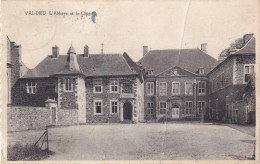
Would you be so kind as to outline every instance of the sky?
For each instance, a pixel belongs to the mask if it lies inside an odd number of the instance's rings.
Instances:
[[[66,2],[58,1],[53,2],[47,1],[21,1],[17,2],[13,1],[2,1],[2,8],[4,25],[3,26],[3,33],[8,36],[11,40],[22,46],[22,60],[28,68],[33,68],[48,55],[51,55],[53,46],[56,45],[60,48],[60,54],[66,54],[71,44],[75,47],[77,54],[82,54],[84,45],[88,45],[90,49],[90,53],[96,54],[101,52],[101,43],[104,44],[104,53],[121,53],[126,52],[134,61],[138,61],[143,56],[142,49],[143,46],[148,46],[149,50],[164,49],[175,49],[200,48],[201,43],[207,43],[207,50],[208,54],[217,59],[219,53],[237,39],[243,37],[244,34],[256,32],[257,8],[257,1],[235,0],[228,0],[202,1],[198,0],[172,1],[145,1],[139,2],[134,0],[130,1],[99,1],[79,1],[75,2],[65,1]],[[98,14],[95,18],[95,23],[87,16],[75,15],[75,13],[93,12],[94,11]],[[29,11],[46,11],[46,15],[25,15]],[[60,16],[61,15],[49,15],[49,11],[58,11],[74,15]]]

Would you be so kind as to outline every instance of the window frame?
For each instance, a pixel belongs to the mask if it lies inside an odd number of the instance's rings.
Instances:
[[[249,83],[244,80],[246,80],[246,76],[245,78],[246,74],[250,75],[251,73],[250,74],[250,69],[251,67],[249,66],[253,66],[253,72],[255,72],[255,64],[244,64],[243,75],[243,83],[245,84]],[[245,69],[248,65],[249,69],[249,73],[245,73],[246,69]]]
[[[167,82],[159,82],[159,96],[167,96]],[[161,84],[165,84],[165,88],[161,88]],[[165,90],[165,94],[163,94],[162,95],[161,90]]]
[[[63,92],[73,92],[73,78],[63,78]],[[66,89],[67,85],[67,80],[70,81],[70,90],[68,90]],[[68,84],[68,86],[69,86],[69,85]]]
[[[117,79],[111,79],[109,80],[110,88],[110,93],[119,93],[119,80]],[[117,91],[112,91],[112,87],[117,87]],[[112,85],[113,83],[113,82],[115,82],[118,84],[114,85],[116,84]]]
[[[149,96],[154,96],[154,82],[146,82],[146,95]],[[151,88],[150,86],[151,92],[148,92],[148,86],[151,85],[152,83],[152,90]]]
[[[94,109],[94,115],[103,115],[103,105],[102,100],[96,99],[97,100],[93,100],[93,104],[94,103],[93,105]],[[97,113],[96,110],[96,103],[97,103],[100,102],[101,104],[101,113]]]
[[[193,96],[193,82],[191,81],[185,81],[185,96]],[[187,83],[191,83],[191,87],[192,93],[190,94],[187,93]]]
[[[206,81],[199,81],[198,84],[198,95],[206,95]],[[205,85],[204,90],[204,92],[202,93],[200,93],[200,89],[202,89],[204,88],[200,88],[200,83],[204,83],[205,84],[204,87]]]
[[[192,114],[193,112],[193,101],[185,101],[185,114]],[[189,109],[188,110],[190,112],[187,112],[187,107],[187,103],[191,105]],[[189,106],[189,105],[188,104],[188,106]]]
[[[27,94],[36,94],[37,90],[37,83],[34,81],[30,81],[26,83],[26,90]],[[32,92],[33,90],[34,87],[34,92]],[[34,86],[33,84],[34,82]]]
[[[162,115],[166,115],[167,113],[167,102],[166,101],[163,101],[159,102],[159,114]],[[165,103],[165,108],[161,108],[161,104],[164,103]],[[161,109],[164,109],[164,113],[161,113]]]
[[[115,99],[116,100],[110,100],[110,114],[114,114],[112,115],[117,114],[119,113],[119,101]],[[117,113],[113,112],[113,104],[111,103],[116,102],[117,104],[117,108],[116,112]]]
[[[147,114],[149,115],[153,115],[154,111],[154,103],[152,102],[147,102]],[[153,104],[151,105],[148,104]]]
[[[198,101],[198,108],[197,114],[200,115],[201,114],[200,109],[200,104],[199,106],[200,103],[204,103],[205,104],[204,109],[205,110],[206,110],[206,101]],[[205,112],[207,111],[203,111]],[[201,109],[201,111],[202,111],[202,110]]]
[[[102,79],[94,79],[93,82],[93,93],[102,93],[103,89],[103,83]],[[100,85],[101,89],[101,91],[99,92],[96,91],[96,81],[101,81]]]
[[[172,95],[180,95],[180,82],[178,81],[173,81],[172,84]],[[178,93],[173,93],[173,84],[178,84]]]

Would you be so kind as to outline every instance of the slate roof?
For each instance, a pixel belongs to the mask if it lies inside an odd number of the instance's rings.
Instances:
[[[218,64],[216,59],[210,56],[199,49],[170,49],[166,50],[152,50],[150,51],[141,59],[139,61],[145,69],[152,69],[155,76],[170,68],[177,66],[184,69],[194,73],[196,73],[200,67],[203,67],[206,74]]]
[[[133,75],[139,75],[136,72],[131,70],[124,57],[120,54],[102,54],[104,55],[97,54],[99,55],[90,54],[89,57],[83,57],[83,55],[77,55],[77,58],[79,66],[82,72],[86,77],[105,76],[112,76]],[[67,55],[60,55],[56,58],[52,58],[51,56],[48,56],[40,63],[33,69],[28,70],[28,72],[21,78],[31,78],[50,77],[50,76],[58,73],[62,73],[65,67],[67,59]],[[67,74],[69,72],[63,72]]]
[[[255,54],[255,37],[252,37],[241,49],[237,51],[233,54],[231,55],[246,55]]]

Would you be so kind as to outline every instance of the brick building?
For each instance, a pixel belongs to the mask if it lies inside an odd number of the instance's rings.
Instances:
[[[143,46],[143,57],[139,62],[145,68],[147,75],[145,81],[144,99],[145,113],[145,119],[158,119],[162,118],[173,119],[182,119],[186,118],[191,119],[203,119],[203,116],[208,106],[207,100],[208,90],[208,79],[207,74],[218,64],[217,60],[207,54],[207,44],[201,44],[201,49],[182,49],[160,50],[152,50],[148,52],[148,46]]]
[[[144,120],[143,104],[143,86],[144,74],[141,67],[135,64],[127,54],[89,54],[89,47],[85,45],[83,54],[77,54],[72,45],[69,49],[67,55],[59,55],[59,47],[55,46],[52,49],[52,55],[48,56],[34,68],[29,70],[22,76],[21,71],[15,67],[10,68],[9,72],[13,70],[18,71],[14,74],[17,85],[10,86],[16,93],[11,95],[12,99],[11,106],[21,106],[44,107],[50,108],[52,122],[56,124],[67,124],[93,122],[117,122],[127,120],[131,120],[137,122]],[[16,51],[8,54],[9,57],[16,60],[17,65],[21,64],[20,54],[16,55]],[[7,78],[12,81],[12,75]],[[8,48],[13,47],[8,44]]]
[[[243,121],[242,117],[248,117],[249,110],[255,110],[255,105],[253,106],[245,112],[241,112],[242,108],[244,108],[245,104],[243,100],[243,94],[248,92],[250,90],[246,88],[250,79],[251,75],[254,74],[255,56],[255,39],[252,34],[248,34],[243,36],[244,44],[242,48],[234,51],[230,50],[230,55],[224,60],[208,74],[209,82],[209,111],[208,115],[211,119],[215,120],[232,122],[239,123],[244,123],[249,121]],[[250,93],[251,96],[250,99],[255,99],[255,93],[253,97]],[[253,81],[250,85],[255,85]],[[246,116],[242,116],[242,113],[244,113]]]

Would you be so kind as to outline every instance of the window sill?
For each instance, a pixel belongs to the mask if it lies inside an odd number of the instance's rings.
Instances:
[[[104,114],[102,113],[94,113],[94,115],[100,116]]]

